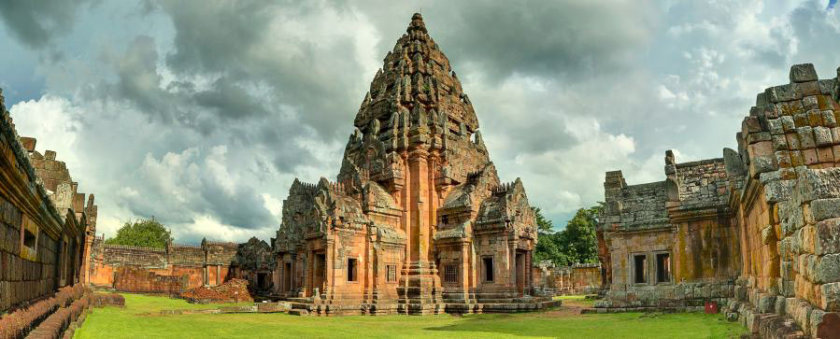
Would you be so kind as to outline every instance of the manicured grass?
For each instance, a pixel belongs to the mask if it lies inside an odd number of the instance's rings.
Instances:
[[[290,337],[321,338],[357,338],[476,337],[489,338],[512,337],[608,338],[737,338],[744,330],[739,325],[727,322],[719,315],[691,314],[646,314],[634,313],[578,315],[563,310],[520,314],[491,314],[460,316],[441,315],[437,316],[386,316],[300,317],[283,314],[232,314],[144,315],[164,309],[181,309],[217,307],[213,305],[191,305],[181,300],[126,294],[126,307],[94,309],[82,327],[76,331],[76,338],[225,338],[232,337],[265,338]]]

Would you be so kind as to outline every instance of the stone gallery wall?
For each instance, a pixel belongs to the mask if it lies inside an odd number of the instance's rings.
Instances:
[[[261,281],[267,290],[272,280],[271,273],[273,266],[267,243],[253,239],[248,243],[262,243],[264,255],[260,256],[252,253],[255,245],[245,246],[236,243],[203,241],[200,246],[168,244],[166,248],[154,248],[105,244],[103,237],[94,239],[90,257],[91,264],[89,283],[94,286],[113,288],[120,291],[169,294],[176,294],[185,290],[201,286],[214,286],[219,285],[232,278],[244,278],[249,280],[254,287],[259,287]]]
[[[789,84],[769,88],[759,95],[737,136],[738,151],[724,149],[723,158],[677,164],[671,151],[665,154],[665,182],[632,186],[626,185],[620,171],[607,173],[605,185],[606,204],[598,231],[600,260],[609,267],[607,276],[610,286],[607,299],[596,306],[606,309],[636,309],[641,307],[698,308],[710,300],[721,304],[731,319],[738,319],[753,332],[766,337],[791,334],[825,338],[840,331],[840,218],[840,134],[837,78],[819,81],[812,65],[804,64],[791,68]],[[663,188],[666,199],[662,200],[663,190],[646,189],[650,185]],[[660,218],[664,207],[667,218]]]
[[[46,151],[43,155],[35,150],[37,139],[18,136],[13,122],[5,107],[2,94],[0,90],[0,337],[23,337],[43,319],[63,306],[54,300],[74,299],[61,297],[59,291],[73,291],[76,300],[86,293],[79,283],[83,277],[82,271],[85,264],[82,259],[88,242],[87,235],[95,229],[96,208],[92,194],[85,205],[86,194],[77,192],[78,184],[73,181],[64,163],[58,160],[55,151]]]

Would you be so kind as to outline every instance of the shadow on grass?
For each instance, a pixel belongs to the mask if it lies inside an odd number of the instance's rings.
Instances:
[[[466,336],[476,335],[482,333],[509,336],[527,336],[569,338],[612,338],[738,338],[743,332],[743,328],[712,316],[697,314],[656,314],[634,313],[606,314],[576,314],[552,311],[535,313],[467,315],[458,323],[444,326],[424,328],[429,331],[452,332],[462,333]]]

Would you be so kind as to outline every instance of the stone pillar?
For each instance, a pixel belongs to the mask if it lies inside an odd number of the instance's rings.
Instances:
[[[414,262],[422,264],[426,262],[428,258],[429,245],[428,241],[429,227],[428,219],[429,211],[427,203],[428,192],[429,188],[427,159],[428,153],[423,150],[416,150],[411,153],[409,160],[409,175],[411,179],[411,192],[409,197],[410,205],[409,215],[412,233],[410,240],[413,248],[410,259]]]
[[[335,267],[335,240],[330,237],[328,237],[326,241],[325,257],[326,281],[324,284],[324,293],[326,299],[332,299],[334,291],[336,281],[335,272],[334,265]]]
[[[470,274],[471,269],[470,264],[470,257],[471,253],[469,243],[464,241],[461,246],[461,263],[460,267],[461,283],[463,290],[463,297],[465,302],[469,303],[469,291],[471,286],[470,281]]]

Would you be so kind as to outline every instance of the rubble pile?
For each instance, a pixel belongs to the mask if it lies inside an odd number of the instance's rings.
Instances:
[[[181,294],[181,297],[191,302],[252,302],[253,299],[248,291],[248,281],[243,279],[232,279],[220,285],[211,287],[202,286],[188,290]]]

